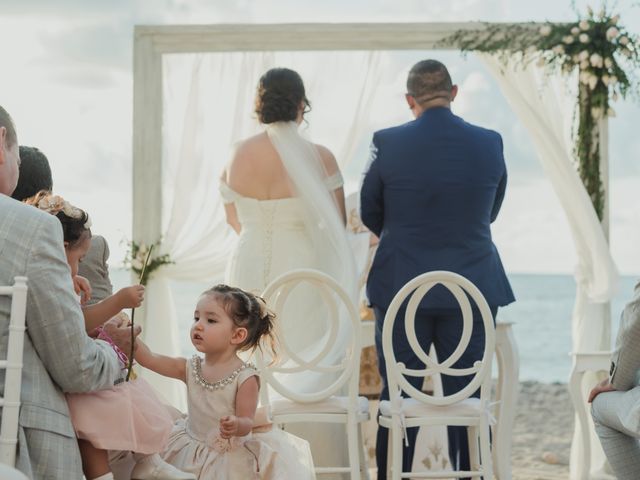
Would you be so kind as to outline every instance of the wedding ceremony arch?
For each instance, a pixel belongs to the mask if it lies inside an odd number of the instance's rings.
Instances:
[[[180,77],[192,92],[203,92],[202,79],[193,73],[208,69],[211,82],[232,82],[237,89],[238,96],[222,99],[238,109],[249,110],[254,84],[248,81],[249,75],[228,75],[246,70],[263,71],[273,66],[272,52],[330,52],[355,51],[368,52],[362,59],[363,67],[353,113],[353,136],[358,133],[358,119],[368,114],[367,103],[375,93],[376,83],[372,71],[382,68],[376,61],[375,52],[421,50],[474,50],[462,42],[464,32],[490,31],[491,24],[469,23],[328,24],[137,26],[134,35],[133,202],[133,246],[156,245],[158,255],[166,255],[167,261],[150,276],[147,288],[148,305],[139,312],[136,320],[143,324],[145,339],[153,349],[169,354],[178,353],[176,316],[169,281],[175,279],[202,281],[221,280],[232,239],[224,225],[223,208],[217,196],[217,181],[220,174],[212,165],[212,150],[195,131],[213,125],[205,109],[215,107],[215,92],[182,96],[182,110],[172,107],[170,99],[183,94],[173,90],[167,79],[167,70]],[[570,132],[578,92],[567,89],[567,82],[545,71],[545,66],[530,62],[504,62],[489,53],[478,53],[479,58],[497,81],[503,94],[530,135],[541,163],[566,215],[579,261],[575,273],[577,291],[572,321],[573,343],[567,350],[576,353],[609,351],[611,322],[608,303],[614,293],[617,275],[608,247],[608,121],[606,115],[599,117],[596,124],[602,186],[602,205],[597,213],[573,163],[573,142]],[[253,131],[236,118],[230,118],[225,125],[215,125],[215,134],[230,147],[232,142]],[[589,468],[581,468],[584,451],[580,430],[575,433],[572,451],[572,478],[587,478]],[[227,53],[231,52],[254,52],[256,56],[239,59],[239,65],[220,57],[211,65],[193,55]],[[175,405],[181,405],[181,393],[168,383],[156,378],[152,380]],[[592,470],[600,468],[604,458],[595,435],[591,432],[590,449],[600,454],[592,455]],[[355,147],[345,140],[337,157],[339,162],[348,161]],[[547,24],[518,24],[525,31],[537,32]],[[593,376],[583,379],[582,391],[586,392],[596,381]],[[167,144],[168,132],[183,131],[180,139]],[[190,62],[180,63],[178,56],[191,56]]]

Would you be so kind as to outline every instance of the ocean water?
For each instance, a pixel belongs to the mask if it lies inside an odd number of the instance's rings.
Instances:
[[[520,380],[534,380],[548,383],[557,382],[566,382],[570,373],[571,361],[568,354],[571,349],[571,318],[575,295],[575,281],[570,275],[509,274],[509,278],[516,296],[516,302],[499,310],[498,321],[514,321],[513,330],[519,351],[520,361]],[[192,320],[193,310],[199,294],[211,285],[205,283],[173,282],[172,289],[182,336],[182,354],[186,356],[192,354],[194,350],[190,342],[188,333]],[[615,340],[620,314],[625,304],[631,296],[637,278],[626,276],[621,278],[620,287],[617,295],[611,303],[612,319],[612,341]],[[117,269],[112,271],[112,279],[115,288],[126,286],[130,280],[128,271]]]

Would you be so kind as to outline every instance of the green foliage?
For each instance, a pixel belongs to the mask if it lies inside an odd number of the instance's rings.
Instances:
[[[599,127],[600,121],[615,114],[609,105],[611,100],[632,95],[638,98],[640,90],[640,45],[637,38],[619,24],[619,15],[610,15],[604,8],[596,15],[590,7],[586,16],[573,23],[555,23],[547,22],[542,25],[531,23],[509,24],[484,24],[484,28],[473,30],[461,30],[441,42],[458,46],[463,52],[478,51],[495,54],[503,63],[515,61],[525,66],[532,61],[552,72],[572,73],[577,70],[579,84],[578,111],[574,154],[577,158],[578,171],[600,219],[602,219],[604,204],[604,191],[600,177],[600,148]]]
[[[140,285],[146,285],[151,274],[163,265],[174,264],[169,255],[170,254],[166,254],[150,257],[145,269],[144,266],[149,252],[153,249],[158,250],[159,243],[155,243],[149,246],[139,242],[131,241],[127,244],[129,248],[126,255],[124,263],[129,268],[140,278]]]

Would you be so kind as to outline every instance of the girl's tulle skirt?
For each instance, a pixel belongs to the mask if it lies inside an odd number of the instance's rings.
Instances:
[[[78,438],[89,441],[94,447],[101,449],[130,451],[146,454],[151,454],[163,450],[173,426],[173,420],[168,410],[159,399],[149,384],[140,378],[127,382],[123,382],[110,389],[80,394],[68,394],[67,398],[72,422]]]

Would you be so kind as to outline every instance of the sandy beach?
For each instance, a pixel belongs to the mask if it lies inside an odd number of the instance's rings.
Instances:
[[[566,384],[556,383],[550,384],[529,381],[520,383],[517,411],[513,434],[512,457],[512,471],[514,480],[565,480],[569,478],[569,458],[574,419],[573,410]],[[375,425],[370,421],[366,428],[365,439],[371,459],[371,466],[375,465],[372,458],[375,435]],[[548,460],[557,460],[557,464],[545,461],[544,456]],[[371,402],[372,406],[378,402]]]

